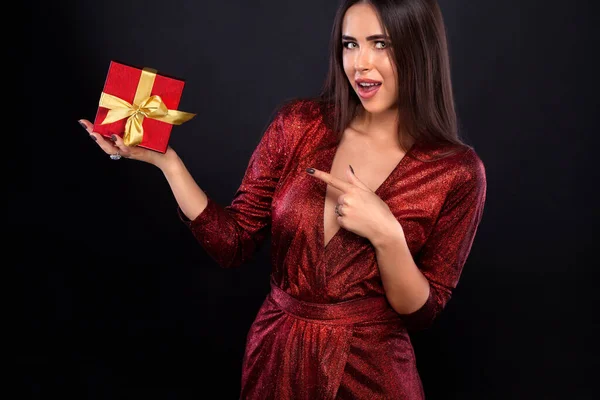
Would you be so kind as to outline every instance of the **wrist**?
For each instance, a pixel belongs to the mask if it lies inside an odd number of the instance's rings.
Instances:
[[[152,162],[152,164],[159,168],[162,172],[166,174],[176,169],[181,162],[180,158],[172,148],[168,147],[167,151],[163,154],[155,153],[155,158]]]
[[[376,236],[371,242],[376,249],[383,249],[392,246],[396,246],[403,241],[405,241],[404,231],[400,223],[395,219],[389,223],[382,228]]]

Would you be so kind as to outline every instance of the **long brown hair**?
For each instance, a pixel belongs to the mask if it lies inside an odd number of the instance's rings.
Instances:
[[[341,33],[344,15],[351,6],[358,3],[371,4],[375,9],[381,24],[390,37],[391,43],[388,50],[397,72],[398,94],[397,104],[400,116],[398,131],[401,146],[404,142],[402,135],[407,134],[417,142],[433,144],[456,145],[460,148],[469,147],[459,138],[452,88],[446,31],[440,8],[436,0],[343,0],[338,9],[331,32],[329,69],[322,90],[317,100],[330,110],[328,123],[338,136],[337,143],[341,140],[342,135],[362,106],[359,98],[351,87],[343,67]],[[453,150],[443,155],[454,154]]]

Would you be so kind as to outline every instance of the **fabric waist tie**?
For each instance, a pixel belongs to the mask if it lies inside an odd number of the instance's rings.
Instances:
[[[380,320],[383,315],[387,313],[391,318],[397,316],[389,304],[384,296],[364,298],[329,304],[304,302],[295,298],[281,289],[271,280],[271,290],[269,297],[273,303],[286,312],[298,318],[309,320],[313,320],[314,322],[335,325],[343,325]]]

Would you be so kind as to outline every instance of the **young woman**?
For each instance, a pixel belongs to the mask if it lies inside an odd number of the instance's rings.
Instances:
[[[485,167],[473,148],[462,143],[457,132],[444,25],[438,4],[433,0],[347,0],[340,7],[334,23],[328,79],[321,95],[313,99],[297,99],[282,105],[261,138],[231,204],[222,208],[200,189],[172,147],[164,154],[126,145],[116,135],[112,143],[93,132],[90,121],[80,120],[105,153],[149,162],[162,170],[172,189],[180,216],[205,250],[223,268],[239,265],[250,259],[270,229],[272,236],[272,288],[248,333],[243,366],[241,399],[421,399],[425,397],[408,331],[428,327],[445,306],[457,284],[482,217],[486,193]]]

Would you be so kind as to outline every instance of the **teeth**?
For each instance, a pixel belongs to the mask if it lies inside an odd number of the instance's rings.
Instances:
[[[361,83],[363,82],[359,83],[359,85],[365,87],[369,87],[373,86],[380,85],[380,83]]]

